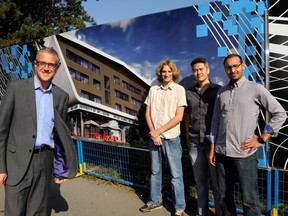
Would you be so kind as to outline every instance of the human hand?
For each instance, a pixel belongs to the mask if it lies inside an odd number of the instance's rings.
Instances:
[[[252,138],[248,139],[241,143],[240,149],[243,151],[246,150],[248,150],[248,154],[256,150],[260,147],[261,147],[262,143],[259,143],[257,140],[258,137],[255,134]]]
[[[216,158],[214,150],[214,144],[211,144],[210,150],[209,153],[209,161],[212,166],[215,166],[216,162]]]
[[[162,145],[162,141],[160,137],[155,137],[157,138],[153,139],[154,144],[157,146],[158,146]]]
[[[62,184],[64,181],[64,179],[58,178],[54,178],[54,182],[57,184]]]
[[[153,140],[157,138],[157,136],[158,138],[161,133],[159,130],[152,130],[152,132],[151,130],[149,134],[152,139]]]
[[[7,179],[8,175],[7,173],[0,173],[0,187],[4,186],[5,183]]]

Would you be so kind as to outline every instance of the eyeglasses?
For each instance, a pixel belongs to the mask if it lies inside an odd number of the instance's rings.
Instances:
[[[243,64],[241,63],[237,65],[234,65],[225,67],[225,70],[237,69]]]
[[[47,66],[48,64],[48,68],[52,69],[56,69],[59,65],[59,63],[49,63],[42,61],[35,60],[35,64],[36,63],[38,67],[43,68]]]

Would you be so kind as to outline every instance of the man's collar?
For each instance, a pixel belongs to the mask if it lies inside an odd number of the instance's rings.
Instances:
[[[212,87],[213,88],[217,88],[217,85],[210,80],[209,81],[209,87],[208,88]],[[190,89],[195,90],[198,88],[198,83],[197,83]]]
[[[43,88],[42,90],[41,87],[37,78],[37,75],[35,75],[34,78],[34,84],[35,90],[41,89],[40,90],[43,91]],[[52,83],[50,83],[49,88],[48,86],[47,90],[44,91],[52,91]]]
[[[160,87],[161,89],[166,90],[170,89],[171,91],[175,86],[175,82],[173,81],[166,86],[164,87],[161,83]]]
[[[230,81],[232,80],[230,80],[229,84],[231,88],[233,88],[240,87],[246,80],[245,76],[244,75],[241,79],[234,83]]]

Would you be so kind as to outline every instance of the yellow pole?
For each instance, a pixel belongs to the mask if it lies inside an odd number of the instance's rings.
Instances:
[[[278,213],[276,208],[273,208],[271,211],[270,216],[278,216]]]

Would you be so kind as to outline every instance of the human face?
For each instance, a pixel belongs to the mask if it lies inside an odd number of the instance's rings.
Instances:
[[[243,72],[245,68],[245,64],[243,63],[241,63],[240,59],[236,56],[226,59],[225,66],[225,71],[227,75],[232,82],[236,82],[241,79],[244,75]]]
[[[192,72],[194,76],[194,77],[198,83],[204,83],[209,82],[209,80],[208,75],[210,71],[209,67],[208,67],[203,63],[197,63],[195,64],[194,64],[192,68]]]
[[[40,52],[38,55],[37,59],[34,62],[34,68],[37,78],[42,89],[47,89],[51,81],[54,77],[58,68],[59,68],[59,63],[56,61],[58,60],[56,56],[55,55],[43,52]]]
[[[173,81],[173,72],[172,72],[170,67],[168,65],[164,65],[161,71],[162,81],[163,79],[163,84],[164,86],[168,84]]]

